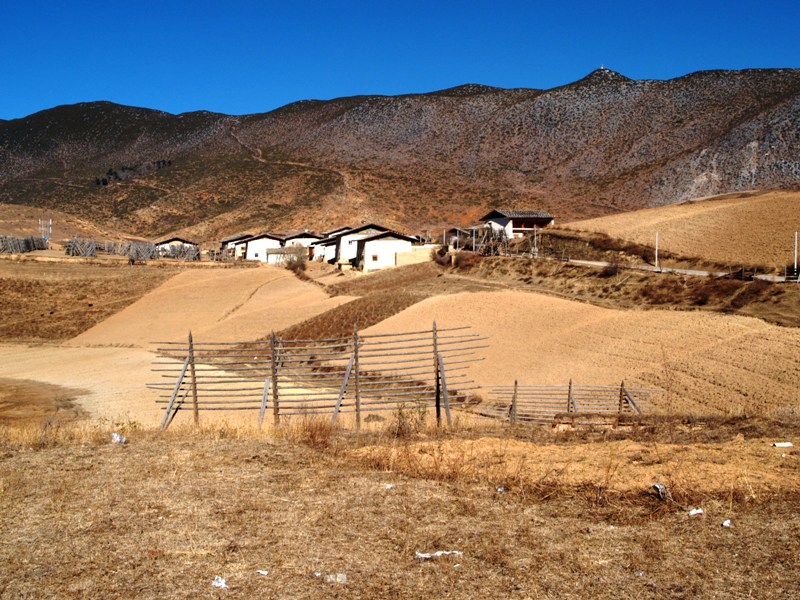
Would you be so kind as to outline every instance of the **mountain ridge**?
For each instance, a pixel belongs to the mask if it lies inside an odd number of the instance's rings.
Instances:
[[[235,116],[201,110],[178,114],[105,102],[64,105],[0,124],[0,202],[59,209],[137,234],[154,235],[176,232],[206,239],[250,227],[279,230],[373,220],[404,229],[469,222],[487,208],[544,208],[564,220],[682,201],[692,197],[752,189],[796,187],[800,181],[800,69],[752,69],[740,71],[700,71],[669,80],[633,80],[608,69],[597,69],[574,83],[545,90],[467,84],[424,94],[363,95],[323,100],[301,100],[264,113]],[[126,175],[102,184],[104,174]]]

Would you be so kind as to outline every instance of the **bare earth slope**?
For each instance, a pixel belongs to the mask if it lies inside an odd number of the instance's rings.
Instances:
[[[186,340],[190,328],[196,340],[233,341],[258,339],[267,336],[271,330],[279,330],[323,312],[350,300],[348,296],[329,298],[318,286],[298,280],[288,270],[271,267],[261,267],[256,269],[228,270],[190,270],[176,276],[135,303],[70,341],[70,345],[130,345],[145,347],[151,342]]]
[[[618,311],[532,293],[509,291],[465,293],[430,298],[369,329],[364,333],[385,333],[412,330],[436,320],[441,327],[470,325],[474,331],[489,337],[489,349],[479,351],[486,359],[469,367],[470,377],[481,385],[521,383],[565,383],[571,378],[578,384],[618,385],[622,380],[631,385],[655,386],[666,390],[653,408],[683,412],[737,414],[757,409],[763,413],[800,407],[797,385],[800,369],[795,358],[800,355],[800,330],[778,327],[754,319],[702,313],[663,311]]]
[[[133,304],[62,345],[0,345],[0,377],[8,381],[29,380],[84,390],[85,394],[73,398],[78,406],[92,417],[113,420],[133,420],[148,426],[156,425],[161,414],[155,403],[159,394],[146,388],[146,384],[160,379],[150,371],[155,355],[148,350],[151,341],[185,341],[190,328],[197,341],[232,341],[257,339],[323,312],[350,300],[348,296],[329,298],[318,286],[298,280],[288,270],[271,267],[249,269],[191,269],[177,275]]]
[[[780,268],[791,263],[793,255],[793,235],[800,227],[800,192],[774,191],[763,193],[744,193],[699,200],[675,205],[635,211],[572,223],[568,228],[605,233],[610,236],[653,246],[658,231],[661,249],[685,256],[697,256],[710,260],[733,264],[761,265]]]

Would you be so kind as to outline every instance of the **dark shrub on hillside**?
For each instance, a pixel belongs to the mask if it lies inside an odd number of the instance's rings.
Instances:
[[[455,254],[454,262],[454,266],[459,269],[468,269],[473,267],[480,263],[481,259],[481,256],[473,252],[466,251],[462,251]]]

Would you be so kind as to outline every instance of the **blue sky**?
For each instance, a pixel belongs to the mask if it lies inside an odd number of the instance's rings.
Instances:
[[[420,2],[343,1],[311,2],[237,0],[219,1],[130,0],[124,3],[81,0],[0,0],[0,119],[14,119],[61,104],[99,100],[163,110],[174,113],[203,109],[232,114],[261,113],[300,99],[322,99],[361,94],[392,94],[426,92],[471,82],[504,87],[549,88],[575,81],[602,64],[634,79],[668,79],[699,70],[725,68],[800,67],[800,0],[726,1],[549,2],[525,1]]]

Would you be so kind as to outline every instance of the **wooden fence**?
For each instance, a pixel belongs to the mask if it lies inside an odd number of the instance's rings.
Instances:
[[[487,400],[472,408],[472,411],[483,416],[507,420],[513,423],[551,423],[560,419],[573,420],[577,417],[588,420],[606,420],[610,417],[618,418],[627,415],[641,414],[643,407],[649,404],[651,393],[659,391],[652,388],[627,387],[623,381],[619,386],[576,385],[571,380],[565,385],[521,385],[515,381],[513,385],[486,386],[482,389],[487,392]]]
[[[277,425],[283,416],[328,414],[334,422],[341,413],[354,413],[356,426],[360,428],[363,412],[394,410],[401,406],[435,408],[437,423],[441,425],[442,415],[451,424],[450,406],[466,402],[468,391],[476,389],[465,373],[468,364],[481,359],[476,354],[485,338],[468,331],[468,327],[439,329],[434,321],[432,329],[394,334],[360,334],[355,326],[352,336],[317,340],[283,340],[273,332],[268,339],[249,342],[195,342],[189,332],[188,342],[160,342],[153,370],[162,381],[148,385],[162,393],[157,403],[165,407],[161,428],[167,428],[181,409],[190,407],[196,424],[201,411],[224,410],[257,410],[259,427],[269,411]]]
[[[21,238],[6,236],[0,236],[0,254],[18,254],[30,252],[36,250],[46,250],[48,247],[47,239],[40,237],[31,237]]]

